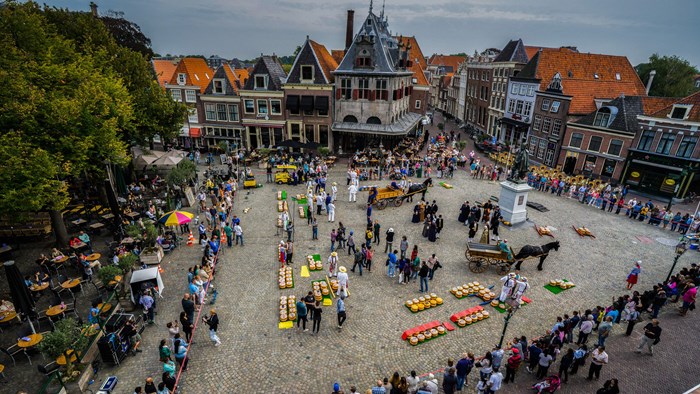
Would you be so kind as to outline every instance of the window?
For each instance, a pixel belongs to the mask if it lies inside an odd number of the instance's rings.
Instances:
[[[546,148],[547,142],[545,139],[540,139],[539,144],[539,148],[537,152],[537,158],[539,159],[543,159]]]
[[[258,113],[261,114],[267,114],[268,112],[268,105],[267,100],[263,99],[258,99],[260,100],[257,100]]]
[[[569,144],[570,147],[574,147],[579,148],[581,147],[583,138],[583,134],[581,133],[572,133]]]
[[[538,144],[538,138],[531,136],[530,139],[530,143],[529,152],[533,155],[535,155]]]
[[[609,145],[607,153],[608,153],[609,155],[620,156],[621,150],[623,145],[623,141],[621,140],[616,139],[612,139]]]
[[[511,94],[518,94],[519,88],[519,84],[513,83],[512,86],[511,90]]]
[[[184,73],[178,73],[178,77],[177,81],[178,85],[185,85],[186,83],[186,74]]]
[[[256,75],[254,80],[255,84],[254,87],[256,89],[266,89],[267,87],[267,76],[263,75]]]
[[[589,142],[588,149],[590,151],[599,152],[600,150],[601,145],[602,141],[602,137],[596,136],[592,136]]]
[[[513,113],[515,113],[516,100],[512,99],[510,99],[508,105],[508,112]]]
[[[638,145],[638,149],[644,151],[650,151],[652,143],[654,139],[656,132],[655,132],[651,130],[645,130],[640,138]]]
[[[543,121],[542,132],[544,133],[548,133],[550,132],[551,124],[551,118],[547,117],[544,117]]]
[[[558,101],[553,101],[551,105],[551,107],[550,112],[555,113],[557,113],[559,109],[560,105],[560,102]]]
[[[518,114],[522,114],[523,108],[523,101],[521,100],[517,100],[516,107],[516,113]]]
[[[601,171],[601,175],[607,177],[612,177],[614,173],[616,165],[617,164],[615,160],[609,159],[605,159],[602,170]]]
[[[376,93],[375,91],[375,96],[377,100],[388,100],[388,81],[385,79],[378,79],[375,81]]]
[[[172,90],[171,91],[171,96],[175,102],[176,101],[181,102],[182,100],[182,94],[180,89],[174,89]]]
[[[685,119],[686,114],[688,109],[687,107],[675,106],[674,106],[670,117],[673,119]]]
[[[186,95],[186,102],[187,102],[191,103],[196,102],[196,94],[195,90],[189,90],[189,89],[185,91]]]
[[[422,106],[421,100],[416,100],[415,103],[415,109],[421,109],[421,104]]]
[[[319,125],[318,127],[319,139],[319,144],[324,147],[328,146],[329,137],[329,133],[328,126],[326,125]]]
[[[315,126],[312,124],[306,124],[304,128],[304,132],[305,142],[314,142],[316,141],[315,136]]]
[[[664,154],[666,155],[670,154],[671,147],[675,139],[674,135],[670,133],[663,133],[659,142],[657,146],[656,153]]]
[[[694,150],[698,140],[698,137],[692,136],[684,136],[676,152],[676,156],[686,158],[690,158]]]
[[[531,97],[534,96],[535,88],[535,86],[530,86],[528,87],[528,91],[527,95]]]
[[[356,65],[359,67],[372,67],[372,64],[371,57],[364,56],[362,57],[357,57],[356,60]]]
[[[281,114],[281,101],[279,100],[270,100],[270,106],[271,114],[275,114],[277,115]]]
[[[217,120],[222,121],[226,121],[228,120],[227,113],[227,106],[224,104],[218,104],[216,105],[217,109]]]
[[[536,130],[540,130],[542,119],[541,115],[535,115],[534,120],[533,129]]]
[[[191,123],[198,123],[198,113],[196,108],[188,108],[188,121]]]
[[[556,136],[558,137],[560,135],[562,126],[562,121],[559,119],[554,119],[552,129],[552,133],[551,131],[552,136]]]
[[[519,95],[523,95],[523,96],[527,94],[527,85],[523,84],[521,84],[519,90]]]
[[[254,102],[255,101],[251,99],[247,99],[245,100],[244,101],[244,108],[245,113],[250,114],[255,113]]]
[[[216,119],[216,109],[214,104],[205,104],[205,119],[209,121],[215,121]]]
[[[225,80],[221,79],[214,79],[213,82],[213,93],[216,94],[224,94],[225,92]]]
[[[610,121],[611,113],[609,108],[605,107],[604,107],[597,111],[594,121],[593,126],[604,127],[608,127]]]
[[[341,98],[346,99],[351,99],[351,94],[352,82],[350,78],[345,78],[341,79]]]
[[[541,110],[546,112],[547,111],[548,111],[550,107],[550,102],[552,102],[548,99],[543,99],[542,101]]]
[[[239,110],[238,105],[228,105],[228,109],[229,119],[230,122],[235,122],[239,120]]]
[[[532,102],[528,101],[526,101],[524,105],[523,115],[529,117],[531,113],[532,109]]]
[[[304,81],[312,82],[314,78],[314,67],[310,65],[302,65],[301,68],[301,80]]]
[[[369,80],[368,78],[360,78],[358,81],[359,96],[357,96],[361,99],[369,99],[370,97]]]

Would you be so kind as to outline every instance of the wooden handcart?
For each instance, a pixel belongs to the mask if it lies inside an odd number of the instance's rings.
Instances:
[[[465,256],[468,262],[470,271],[476,273],[482,273],[486,271],[489,265],[495,265],[498,275],[504,275],[510,271],[510,267],[514,260],[512,259],[508,259],[507,253],[503,252],[497,245],[492,245],[481,243],[477,243],[469,242],[465,251]],[[516,255],[509,246],[512,256]]]

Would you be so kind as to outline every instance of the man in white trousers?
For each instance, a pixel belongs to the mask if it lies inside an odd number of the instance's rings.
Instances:
[[[331,203],[329,203],[327,207],[328,212],[328,222],[334,222],[335,218],[335,205],[332,201]]]
[[[349,202],[356,202],[358,188],[354,182],[350,184],[349,188],[348,186],[349,194]]]

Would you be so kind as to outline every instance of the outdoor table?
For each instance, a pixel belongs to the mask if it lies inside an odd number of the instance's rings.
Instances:
[[[71,222],[72,223],[77,226],[81,225],[85,223],[87,223],[87,221],[81,218],[78,219]]]
[[[108,286],[115,286],[122,280],[122,276],[118,275],[116,275],[113,280],[109,281]]]
[[[16,312],[12,311],[8,312],[3,313],[5,314],[0,314],[0,323],[6,323],[11,321],[16,318],[17,318],[17,316]]]
[[[91,336],[95,335],[98,331],[99,329],[99,325],[97,324],[93,324],[82,329],[81,331],[81,335],[90,337]]]
[[[38,334],[33,334],[26,336],[30,339],[29,341],[25,341],[20,338],[18,341],[18,347],[23,348],[29,348],[34,346],[40,343],[43,339],[43,335],[36,333]]]
[[[129,212],[131,213],[127,213],[126,216],[128,216],[133,219],[134,218],[138,217],[139,215],[139,213],[137,212]]]
[[[110,220],[114,218],[114,215],[110,213],[106,214],[101,216],[101,217],[106,220]]]
[[[99,303],[97,307],[101,314],[109,311],[112,307],[113,306],[109,303]]]
[[[121,242],[121,244],[130,244],[134,243],[134,239],[130,237],[126,237],[128,238],[124,238]]]
[[[80,283],[80,279],[76,278],[77,279],[68,280],[62,283],[61,286],[62,288],[67,289],[71,289],[79,285]]]
[[[56,358],[56,363],[59,365],[66,365],[66,358],[64,354]],[[77,361],[77,356],[74,351],[73,349],[67,351],[70,357],[70,360],[72,363]]]
[[[46,314],[46,315],[50,317],[57,316],[63,314],[66,309],[64,305],[63,308],[60,304],[51,307],[47,309]]]
[[[86,258],[86,260],[91,262],[94,261],[98,260],[101,256],[101,254],[99,253],[95,253],[88,255]]]
[[[77,251],[86,247],[87,247],[87,244],[81,241],[80,243],[75,245],[71,246],[71,248]]]
[[[48,288],[49,284],[48,282],[47,282],[40,285],[32,285],[30,288],[31,291],[36,292],[40,292]]]
[[[54,263],[63,263],[69,259],[68,256],[62,256],[53,260]]]
[[[97,230],[102,228],[103,226],[104,228],[104,224],[97,222],[99,223],[94,223],[90,225],[89,224],[89,228],[94,229],[92,230]]]

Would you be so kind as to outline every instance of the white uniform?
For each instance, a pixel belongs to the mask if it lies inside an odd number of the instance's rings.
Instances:
[[[341,296],[341,291],[344,295],[348,296],[346,291],[348,284],[348,282],[349,278],[347,273],[345,272],[339,272],[337,276],[338,284],[337,296]]]
[[[356,197],[358,189],[355,183],[351,183],[349,187],[348,186],[349,194],[349,202],[357,202]]]
[[[329,272],[329,276],[333,277],[334,275],[335,277],[335,272],[337,268],[338,258],[333,256],[329,256],[328,260]]]
[[[328,221],[330,222],[334,222],[335,218],[335,205],[331,202],[328,206]]]
[[[351,171],[350,174],[351,184],[355,184],[357,178],[357,174],[356,171]]]
[[[504,283],[503,284],[499,298],[500,303],[501,302],[505,302],[507,298],[511,293],[513,288],[515,287],[516,283],[515,279],[510,277],[511,276],[505,276],[499,280]]]
[[[334,202],[336,201],[337,197],[337,186],[333,185],[331,190],[332,192],[332,196],[331,201]]]
[[[519,303],[521,299],[524,294],[530,287],[529,283],[525,281],[516,281],[516,284],[511,297]]]

